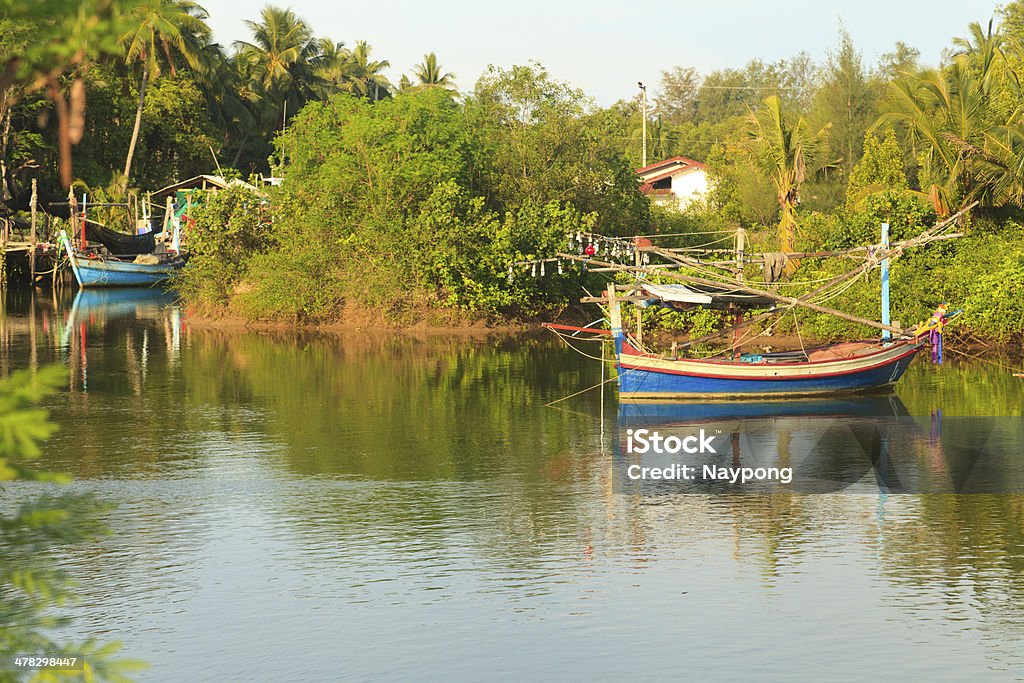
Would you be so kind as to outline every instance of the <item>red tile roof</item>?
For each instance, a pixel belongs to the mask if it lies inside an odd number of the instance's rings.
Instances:
[[[642,175],[665,168],[672,167],[674,171],[679,168],[687,168],[691,167],[704,168],[704,164],[700,162],[681,156],[676,156],[636,169],[637,174]]]

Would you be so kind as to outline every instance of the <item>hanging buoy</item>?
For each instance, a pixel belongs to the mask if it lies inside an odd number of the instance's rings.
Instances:
[[[545,276],[545,266],[544,262],[541,262],[540,269],[540,274],[542,277]]]
[[[537,275],[537,265],[535,261],[532,266],[531,273],[531,277],[536,277]]]
[[[563,266],[561,260],[557,260],[557,271],[559,275],[563,275]]]
[[[513,272],[513,268],[510,264],[508,271],[508,275],[507,279],[509,285],[513,284],[514,275]]]
[[[584,251],[587,256],[593,256],[596,252],[596,247],[592,244],[588,244]]]

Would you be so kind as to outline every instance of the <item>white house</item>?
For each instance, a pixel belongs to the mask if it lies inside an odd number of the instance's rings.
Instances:
[[[640,191],[657,204],[682,209],[697,201],[703,200],[707,194],[709,187],[705,164],[682,156],[677,156],[637,169],[636,173],[640,178]]]

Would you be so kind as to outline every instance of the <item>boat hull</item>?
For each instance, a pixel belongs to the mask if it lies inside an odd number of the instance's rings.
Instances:
[[[924,341],[895,342],[887,347],[852,357],[832,360],[791,363],[749,363],[714,360],[669,360],[642,353],[625,343],[619,356],[619,386],[621,399],[688,399],[693,398],[810,396],[871,391],[891,386],[903,375]]]
[[[150,286],[164,283],[178,270],[177,266],[166,264],[139,264],[108,260],[90,259],[76,257],[76,276],[81,287],[117,287]]]
[[[76,279],[80,287],[144,287],[162,284],[171,278],[185,263],[180,259],[172,263],[146,264],[122,261],[112,258],[93,257],[89,258],[76,251],[66,233],[62,229],[58,236],[59,243],[63,246]]]

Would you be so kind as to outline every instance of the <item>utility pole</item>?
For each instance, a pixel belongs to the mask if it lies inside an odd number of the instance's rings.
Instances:
[[[646,87],[642,82],[638,82],[638,85],[641,91],[642,109],[642,166],[647,166],[647,108]]]

